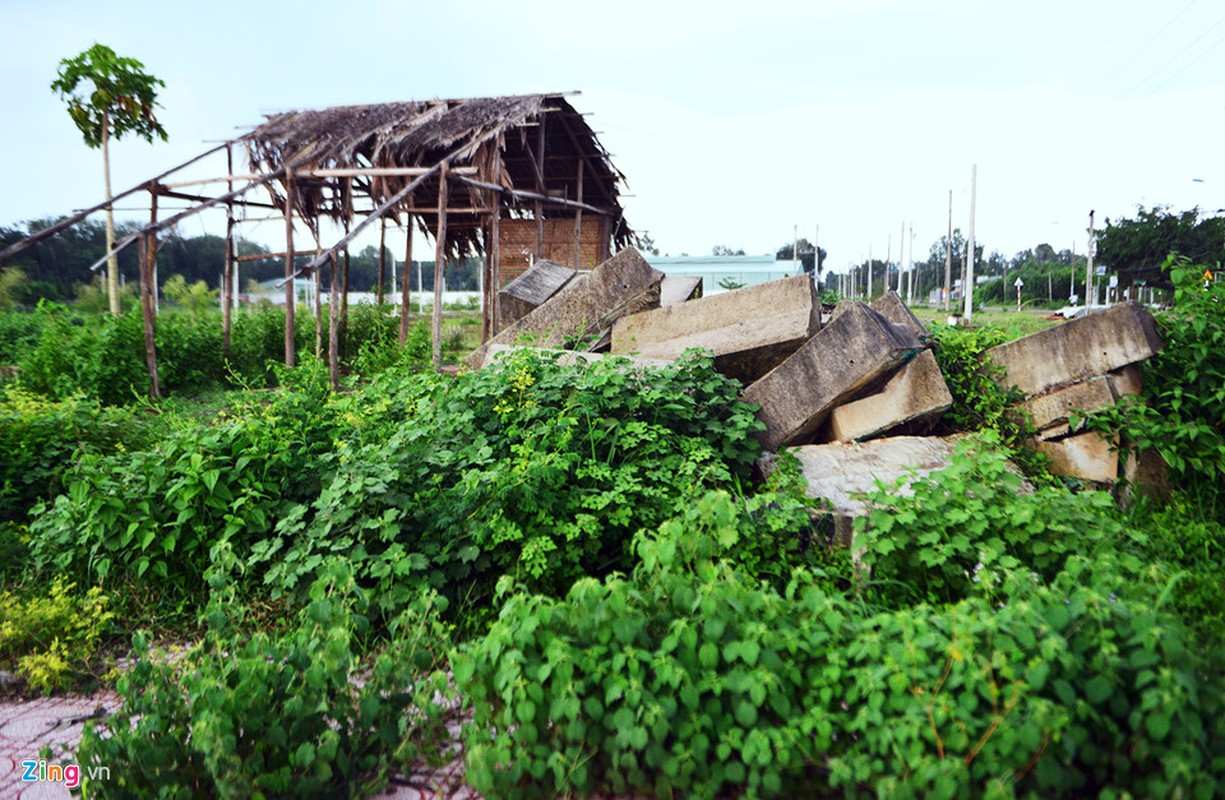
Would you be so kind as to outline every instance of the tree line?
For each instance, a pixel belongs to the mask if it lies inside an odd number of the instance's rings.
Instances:
[[[32,246],[6,263],[2,269],[19,268],[26,278],[12,293],[19,305],[33,306],[41,298],[61,302],[76,300],[84,287],[93,286],[97,276],[88,269],[107,252],[105,224],[86,220]],[[175,275],[190,284],[202,282],[211,289],[219,289],[226,247],[224,237],[212,235],[185,237],[173,232],[159,239],[158,282],[161,288]],[[242,261],[239,267],[241,287],[245,291],[250,284],[284,277],[284,260],[271,254],[265,246],[240,237],[236,241],[236,253],[241,257],[264,255],[268,257]],[[371,245],[349,255],[349,290],[373,293],[378,284],[378,247]],[[448,264],[444,275],[449,290],[476,291],[479,287],[480,260],[472,258]],[[46,218],[17,225],[0,227],[0,250],[58,222],[60,218]],[[137,249],[131,246],[118,254],[119,274],[124,281],[138,281]],[[412,288],[433,289],[434,262],[413,260]],[[384,290],[389,294],[397,288],[392,286],[392,266],[394,262],[397,279],[403,274],[403,260],[396,260],[390,249],[385,249]],[[116,233],[120,239],[142,228],[141,223],[118,223]],[[296,260],[299,267],[306,266],[312,257],[303,255]],[[329,274],[325,269],[322,283],[330,289]]]

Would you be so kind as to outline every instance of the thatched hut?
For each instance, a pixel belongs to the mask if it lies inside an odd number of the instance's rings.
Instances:
[[[233,287],[235,208],[271,207],[286,219],[285,277],[316,276],[325,268],[338,270],[332,292],[346,287],[344,249],[365,226],[380,220],[385,236],[388,220],[408,231],[413,225],[435,239],[435,353],[437,357],[442,266],[448,258],[483,255],[484,336],[497,331],[497,289],[540,258],[577,269],[592,268],[635,239],[620,205],[619,187],[624,179],[586,121],[562,93],[374,104],[277,113],[249,132],[115,197],[109,203],[139,191],[150,192],[151,224],[116,244],[116,251],[138,240],[153,254],[156,233],[207,207],[225,206],[229,212],[227,256],[222,289],[227,343]],[[207,180],[166,182],[166,177],[222,149],[227,153],[228,175]],[[0,254],[0,260],[108,205],[103,202]],[[159,221],[155,210],[158,196],[193,201],[193,207]],[[327,218],[344,228],[347,234],[331,245],[320,242],[320,220]],[[286,302],[286,363],[294,363],[294,303]],[[183,193],[187,187],[226,182],[228,192],[211,197]],[[401,336],[407,331],[410,289],[406,271],[401,287]],[[245,148],[251,174],[234,174],[234,146]],[[315,239],[305,247],[294,239],[294,221],[302,221]],[[263,186],[271,202],[251,200],[247,193]],[[299,268],[294,255],[309,251],[316,257]],[[330,322],[333,370],[337,322]],[[412,235],[406,237],[406,261],[412,262]],[[332,311],[344,314],[345,302],[333,300]]]

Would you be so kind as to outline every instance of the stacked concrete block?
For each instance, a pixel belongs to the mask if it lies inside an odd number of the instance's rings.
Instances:
[[[1038,431],[1037,449],[1052,458],[1051,470],[1056,474],[1097,482],[1114,482],[1119,476],[1118,444],[1093,432],[1081,432],[1070,425],[1075,413],[1087,413],[1107,408],[1123,395],[1140,393],[1140,378],[1136,363],[1155,355],[1162,346],[1152,315],[1138,303],[1124,303],[988,350],[990,360],[1004,369],[999,381],[1004,388],[1015,387],[1026,396],[1020,408],[1029,415]]]
[[[924,347],[906,326],[896,325],[863,303],[848,306],[797,351],[745,390],[741,399],[760,405],[759,417],[767,429],[757,436],[766,450],[809,442],[834,408],[858,396],[915,356]]]
[[[760,378],[797,350],[816,333],[819,323],[819,303],[811,281],[807,276],[797,276],[709,296],[621,318],[613,326],[611,347],[612,353],[637,355],[648,358],[676,359],[688,348],[701,348],[712,352],[716,369],[747,384]]]
[[[534,263],[527,271],[515,278],[499,291],[498,298],[499,330],[514,323],[550,299],[579,274],[574,269],[545,260],[541,260]]]
[[[692,300],[700,298],[703,292],[703,278],[699,276],[682,276],[666,275],[661,283],[660,308],[668,308]]]
[[[597,339],[607,334],[619,317],[658,307],[662,274],[650,267],[637,251],[630,248],[620,252],[579,281],[572,280],[560,291],[515,323],[505,328],[468,357],[467,364],[475,369],[484,364],[487,350],[494,344],[513,345],[524,337],[533,338],[536,345],[558,347],[574,340]]]
[[[838,442],[850,442],[871,438],[903,426],[923,426],[931,424],[952,405],[952,398],[942,373],[931,350],[924,350],[895,372],[881,390],[836,407],[831,412],[828,439]]]

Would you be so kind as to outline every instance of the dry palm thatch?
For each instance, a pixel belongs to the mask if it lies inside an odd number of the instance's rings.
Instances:
[[[431,167],[445,160],[452,167],[473,167],[476,185],[452,186],[445,249],[449,257],[464,257],[482,250],[481,227],[500,199],[511,216],[521,214],[526,193],[543,195],[542,216],[574,216],[579,198],[578,172],[584,171],[582,206],[608,216],[616,248],[632,244],[635,237],[624,221],[617,185],[624,179],[584,119],[560,94],[534,94],[517,96],[375,104],[278,113],[243,137],[253,172],[267,174],[286,167],[292,172],[377,168]],[[293,210],[314,228],[321,216],[343,223],[388,201],[414,180],[406,175],[370,175],[359,177],[293,177]],[[439,184],[433,180],[392,206],[391,216],[410,215],[428,232],[437,205]],[[283,208],[286,195],[284,181],[269,186],[276,204]]]

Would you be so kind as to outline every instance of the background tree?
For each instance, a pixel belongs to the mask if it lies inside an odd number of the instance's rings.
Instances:
[[[742,249],[736,249],[723,245],[717,245],[712,248],[712,256],[744,256],[746,252]]]
[[[776,260],[790,260],[794,259],[793,249],[799,249],[799,259],[805,272],[811,274],[816,266],[818,270],[823,269],[827,254],[824,248],[819,248],[819,266],[814,256],[817,250],[811,242],[805,238],[800,238],[797,243],[789,242],[781,247],[776,252]]]
[[[117,56],[113,50],[102,44],[95,45],[74,58],[60,61],[58,77],[50,86],[67,102],[69,113],[90,148],[102,148],[107,202],[112,199],[109,160],[109,140],[133,133],[152,143],[154,135],[166,141],[167,134],[154,115],[157,88],[165,85],[163,81],[144,72],[144,65],[138,60]],[[111,313],[120,314],[118,260],[112,256],[108,262],[107,284]],[[107,205],[107,250],[112,250],[114,242],[113,210]]]
[[[1168,207],[1156,206],[1148,210],[1139,205],[1136,219],[1106,220],[1105,228],[1097,232],[1097,262],[1112,268],[1118,273],[1121,286],[1129,286],[1140,280],[1151,286],[1173,289],[1169,276],[1160,268],[1171,253],[1176,253],[1196,264],[1215,265],[1225,260],[1225,217],[1204,217],[1198,208],[1180,212],[1169,212]]]

